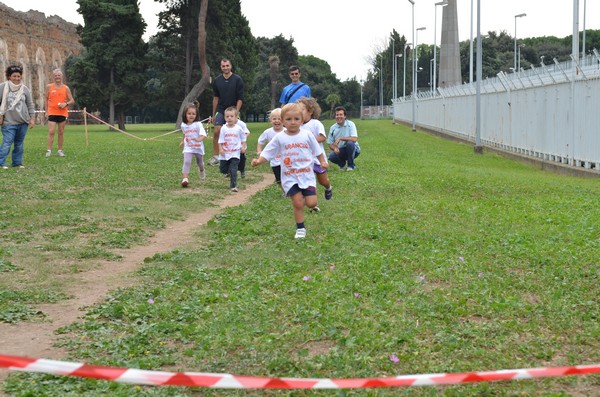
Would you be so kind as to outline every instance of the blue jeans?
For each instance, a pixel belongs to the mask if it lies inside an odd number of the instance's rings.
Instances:
[[[24,149],[24,140],[29,127],[28,123],[22,123],[24,124],[10,125],[3,125],[1,129],[3,137],[0,147],[0,166],[6,166],[6,161],[14,142],[14,147],[12,153],[12,167],[22,165],[22,160]]]
[[[347,141],[344,147],[339,148],[339,153],[336,155],[334,151],[330,152],[328,159],[332,162],[338,165],[339,167],[343,167],[347,164],[349,168],[355,168],[354,159],[357,158],[361,153],[356,151],[356,144],[351,141]]]

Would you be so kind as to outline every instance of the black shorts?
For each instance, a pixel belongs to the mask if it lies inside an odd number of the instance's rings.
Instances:
[[[52,122],[59,123],[65,122],[67,118],[64,116],[55,115],[51,115],[49,116],[48,117],[48,121]]]
[[[287,195],[288,197],[292,197],[294,195],[298,193],[302,193],[303,197],[311,196],[315,196],[316,194],[316,187],[314,186],[309,186],[308,188],[304,189],[301,188],[297,185],[299,184],[295,184],[288,190]]]

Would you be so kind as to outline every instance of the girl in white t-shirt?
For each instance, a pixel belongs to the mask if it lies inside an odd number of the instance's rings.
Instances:
[[[182,122],[181,127],[183,135],[180,145],[183,149],[184,163],[183,161],[182,176],[183,178],[181,183],[182,187],[187,187],[189,183],[189,176],[192,160],[194,157],[199,170],[199,175],[201,180],[206,179],[205,169],[203,160],[204,152],[204,145],[203,140],[208,137],[203,126],[199,119],[199,113],[198,108],[195,103],[190,103],[184,107],[182,114]]]
[[[263,149],[279,132],[283,131],[283,126],[281,118],[281,108],[277,108],[272,110],[269,116],[270,121],[272,126],[266,130],[259,136],[256,150],[257,156],[260,156]],[[281,183],[281,155],[278,155],[269,161],[274,175],[276,183],[283,189]]]
[[[323,149],[323,142],[327,141],[327,136],[324,125],[319,120],[321,113],[321,109],[316,99],[312,98],[303,97],[295,101],[303,106],[303,120],[304,124],[301,128],[310,130]],[[324,196],[326,200],[330,200],[332,197],[332,186],[327,173],[327,169],[320,167],[319,161],[315,157],[314,162],[313,171],[315,172],[318,183],[325,188]]]
[[[317,156],[321,167],[326,169],[328,165],[325,159],[323,149],[309,131],[301,129],[303,118],[301,105],[294,103],[282,106],[281,117],[285,128],[283,132],[276,135],[265,147],[258,159],[252,160],[252,166],[257,166],[281,155],[281,177],[283,190],[292,201],[296,226],[295,238],[303,238],[307,235],[304,223],[304,205],[311,209],[317,208],[316,181],[313,169],[313,159]]]

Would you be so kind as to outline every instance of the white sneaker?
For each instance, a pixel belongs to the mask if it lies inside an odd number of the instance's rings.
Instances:
[[[320,212],[320,208],[318,206],[314,206],[316,207],[309,208],[309,211],[315,213],[316,213]]]
[[[304,228],[298,228],[297,230],[296,228],[295,239],[304,238],[306,237],[306,229]]]
[[[205,180],[206,178],[206,173],[205,169],[204,169],[199,172],[200,180]]]
[[[348,167],[347,170],[348,172],[356,170],[355,169],[355,167]]]
[[[183,178],[182,183],[181,181],[181,186],[183,187],[187,187],[189,183],[189,182],[188,178]]]
[[[45,157],[46,155],[46,157],[50,157],[51,155],[51,150],[47,150]]]
[[[238,188],[237,187],[233,187],[232,189],[231,187],[231,192],[238,192]]]
[[[208,165],[210,166],[214,166],[219,165],[219,161],[218,156],[214,156],[208,161]]]
[[[58,150],[57,154],[58,154],[59,157],[64,157],[65,155],[63,151],[64,150]]]

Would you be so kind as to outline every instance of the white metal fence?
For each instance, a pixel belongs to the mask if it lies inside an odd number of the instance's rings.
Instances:
[[[555,60],[552,65],[542,65],[510,74],[500,72],[497,77],[481,80],[481,126],[480,137],[482,145],[574,166],[587,168],[600,172],[600,54],[594,50],[594,54],[584,57],[579,65],[573,61],[560,63]],[[476,84],[472,83],[440,89],[434,95],[429,91],[416,95],[415,123],[421,127],[452,135],[474,142],[476,130]],[[412,122],[412,96],[393,101],[393,115],[395,121]]]

